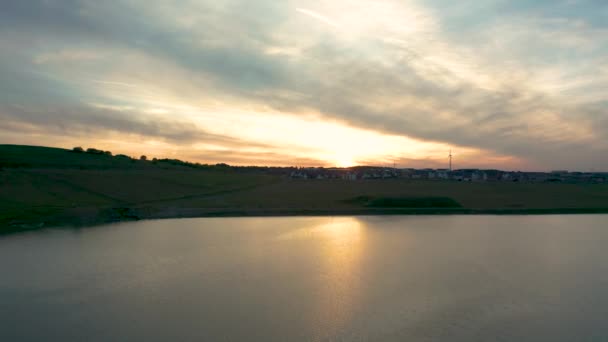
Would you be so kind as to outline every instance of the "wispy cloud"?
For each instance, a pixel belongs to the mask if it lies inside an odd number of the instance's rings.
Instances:
[[[32,0],[0,3],[0,74],[0,107],[3,118],[0,129],[23,130],[23,137],[35,133],[40,144],[91,127],[99,127],[98,132],[114,132],[127,140],[130,133],[175,146],[177,150],[196,149],[197,141],[233,139],[232,148],[245,149],[256,142],[266,146],[259,156],[274,154],[329,162],[341,157],[365,161],[404,160],[436,160],[451,146],[464,152],[463,166],[476,164],[482,158],[501,167],[608,169],[608,98],[604,90],[608,85],[608,25],[601,17],[608,5],[595,1],[566,2],[442,1],[357,0],[315,1],[183,1],[176,7],[162,1],[116,0],[109,2],[74,0],[58,2]],[[91,139],[102,138],[104,133],[89,132]],[[301,134],[284,134],[299,129]]]
[[[335,22],[327,17],[320,14],[314,11],[302,8],[297,8],[296,10],[301,13],[311,17],[317,20],[335,28],[339,28],[340,26]]]

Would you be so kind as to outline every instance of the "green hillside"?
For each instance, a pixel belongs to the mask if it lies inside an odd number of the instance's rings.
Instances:
[[[150,168],[175,166],[168,163],[153,163],[137,159],[122,155],[115,156],[102,153],[90,153],[84,152],[78,153],[71,150],[57,148],[34,146],[10,145],[0,145],[0,167],[9,168],[21,167],[24,168],[62,168],[85,169],[146,169]]]
[[[78,224],[99,219],[96,215],[113,208],[149,206],[153,211],[155,204],[190,199],[249,188],[274,181],[276,177],[269,176],[261,173],[237,172],[222,166],[205,166],[186,163],[174,160],[145,161],[132,159],[124,156],[111,156],[103,154],[77,153],[65,149],[29,146],[0,145],[0,231],[10,226],[49,225],[59,225],[63,222]]]

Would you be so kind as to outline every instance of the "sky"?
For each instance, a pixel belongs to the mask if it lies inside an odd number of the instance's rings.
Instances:
[[[604,0],[326,0],[21,0],[0,2],[0,143],[65,147],[83,146],[131,155],[237,165],[327,166],[378,165],[445,168],[452,149],[456,168],[494,168],[510,170],[551,170],[608,171],[608,3]]]

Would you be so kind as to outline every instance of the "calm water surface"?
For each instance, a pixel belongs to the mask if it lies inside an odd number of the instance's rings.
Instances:
[[[74,230],[47,230],[0,237],[0,341],[419,341],[608,341],[608,215],[584,216],[503,216],[288,218],[233,218],[150,221]]]

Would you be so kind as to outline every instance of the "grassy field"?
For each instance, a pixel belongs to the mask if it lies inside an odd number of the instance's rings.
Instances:
[[[468,183],[445,181],[401,180],[377,180],[357,181],[335,180],[292,180],[284,176],[220,167],[195,167],[167,162],[140,161],[122,157],[71,152],[67,150],[53,148],[0,145],[0,231],[34,228],[42,226],[85,225],[129,219],[192,216],[251,215],[330,214],[520,213],[603,212],[608,212],[608,184],[508,183],[504,182]]]

